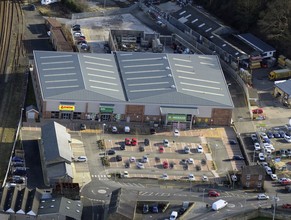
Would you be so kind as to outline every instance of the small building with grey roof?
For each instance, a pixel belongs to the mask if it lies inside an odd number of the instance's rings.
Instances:
[[[274,86],[274,91],[273,93],[276,98],[284,105],[290,108],[291,106],[291,79],[287,80],[275,81]]]
[[[85,54],[64,52],[42,51],[34,51],[35,68],[32,73],[32,77],[39,111],[43,118],[71,119],[86,119],[104,121],[148,122],[157,121],[167,124],[180,123],[191,127],[193,123],[203,123],[217,125],[229,125],[231,121],[232,110],[234,106],[217,56],[211,55],[152,53],[120,52],[109,54]]]

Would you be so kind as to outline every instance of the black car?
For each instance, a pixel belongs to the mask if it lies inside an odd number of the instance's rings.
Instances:
[[[84,124],[80,124],[80,130],[86,130],[86,125]]]
[[[124,143],[121,143],[120,146],[120,150],[125,150],[125,148],[126,148]]]
[[[244,160],[244,157],[243,157],[239,155],[234,155],[233,158],[233,160]]]
[[[145,204],[143,206],[143,214],[145,214],[149,212],[149,205]]]
[[[147,146],[151,145],[150,144],[149,138],[148,140],[147,137],[144,141],[144,145]]]
[[[270,131],[267,131],[266,133],[269,139],[270,139],[274,138],[274,134]]]
[[[283,130],[279,130],[280,137],[283,138],[284,138],[285,134],[286,134]]]
[[[81,28],[77,26],[75,27],[73,27],[72,30],[75,31],[81,31]]]
[[[229,142],[230,145],[236,145],[237,143],[237,141],[233,139],[230,139]]]
[[[275,131],[274,130],[273,134],[275,138],[280,138],[281,136],[279,132]]]
[[[158,207],[158,206],[159,205],[155,204],[151,206],[151,212],[156,213],[158,213],[159,212]]]
[[[130,168],[130,162],[128,160],[125,164],[125,168]]]
[[[144,152],[145,151],[144,146],[140,146],[139,149],[140,152]]]
[[[72,27],[72,29],[77,28],[81,28],[81,25],[77,24],[74,24]]]
[[[116,161],[122,161],[122,156],[121,155],[117,155],[116,157]]]
[[[111,149],[109,150],[108,150],[107,154],[110,155],[114,155],[115,154],[115,150]]]
[[[186,210],[186,208],[185,207],[181,207],[178,212],[179,215],[183,215]]]
[[[150,134],[155,134],[156,132],[155,128],[151,128],[150,130]]]

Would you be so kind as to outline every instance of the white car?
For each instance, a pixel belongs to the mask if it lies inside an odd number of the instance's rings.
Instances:
[[[130,157],[129,159],[130,163],[136,162],[136,158],[134,157]]]
[[[162,175],[162,179],[167,180],[165,179],[169,179],[169,176],[165,173],[163,174]]]
[[[144,164],[139,162],[140,163],[135,164],[137,165],[137,168],[142,169],[144,169]]]
[[[174,136],[180,136],[180,133],[178,129],[175,129],[174,132]]]
[[[140,162],[144,163],[148,163],[149,160],[147,156],[143,156],[142,159],[142,161]]]
[[[166,139],[164,139],[163,142],[164,147],[170,147],[169,141]]]
[[[268,175],[272,175],[273,173],[272,174],[272,169],[269,167],[265,167],[265,170]]]
[[[190,153],[190,149],[189,146],[185,146],[184,148],[184,152],[185,154],[189,154]]]
[[[193,174],[189,174],[188,177],[189,181],[194,181],[195,180],[195,176]]]
[[[268,139],[268,137],[266,133],[262,132],[263,133],[260,133],[261,138],[264,139]]]
[[[189,158],[188,160],[187,158],[187,163],[190,164],[194,164],[194,162],[193,158]]]
[[[268,155],[270,155],[272,153],[271,149],[267,148],[265,148],[264,152]]]
[[[117,127],[115,126],[113,126],[111,130],[113,134],[114,133],[117,133],[118,131]]]
[[[265,150],[267,148],[271,150],[271,151],[275,151],[275,149],[273,145],[269,143],[263,143]]]
[[[77,162],[86,162],[87,161],[87,157],[85,156],[79,156],[74,160]]]
[[[255,142],[254,145],[255,150],[257,151],[261,150],[260,144],[257,142]]]
[[[285,134],[284,137],[285,141],[289,143],[291,143],[291,137]]]
[[[267,167],[268,165],[268,163],[266,162],[262,162],[260,163],[263,167]]]
[[[270,176],[272,180],[278,180],[278,178],[276,174],[271,174]]]
[[[198,145],[197,148],[197,152],[199,153],[203,153],[203,147],[200,145]]]
[[[172,211],[171,215],[170,216],[169,220],[176,220],[178,216],[178,212],[176,211]]]
[[[266,160],[265,159],[265,157],[264,153],[259,153],[258,157],[259,155],[259,160],[262,161]]]
[[[129,175],[128,171],[124,171],[123,173],[123,177],[126,178],[130,177],[129,176]]]
[[[258,194],[257,197],[258,200],[268,200],[269,198],[270,197],[265,194]]]
[[[258,140],[257,135],[255,134],[251,134],[251,140],[252,138],[253,142],[257,142]]]
[[[203,175],[201,179],[202,179],[203,182],[208,182],[209,179],[208,178],[206,175]]]

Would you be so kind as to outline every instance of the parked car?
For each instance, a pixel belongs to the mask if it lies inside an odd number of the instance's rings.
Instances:
[[[270,176],[272,180],[278,180],[278,178],[276,174],[271,174]]]
[[[87,157],[85,156],[79,156],[74,160],[77,162],[86,162],[87,161]]]
[[[264,161],[265,160],[265,156],[264,153],[259,153],[259,155],[258,156],[260,161]]]
[[[194,164],[194,162],[193,158],[188,158],[187,161],[188,164]]]
[[[174,136],[180,136],[180,133],[178,129],[174,129]]]
[[[127,161],[125,163],[125,168],[130,168],[130,163],[131,162]]]
[[[120,146],[120,150],[125,150],[126,148],[124,143],[121,143]]]
[[[170,178],[168,176],[167,174],[168,173],[163,173],[161,177],[163,179],[165,180]]]
[[[169,163],[167,161],[163,161],[163,167],[164,169],[168,169],[169,167]]]
[[[150,144],[150,143],[149,139],[145,138],[147,139],[144,139],[144,144],[145,146],[149,146]]]
[[[151,206],[151,212],[154,213],[158,213],[159,211],[158,206],[159,205],[155,204]]]
[[[137,168],[142,169],[144,169],[144,164],[139,162],[135,165],[137,165]]]
[[[188,177],[189,182],[190,181],[194,181],[195,179],[195,178],[194,174],[189,174]]]
[[[184,148],[184,152],[185,154],[189,154],[190,153],[190,149],[189,146],[185,146]]]
[[[267,137],[262,139],[263,143],[271,143],[270,139]]]
[[[230,139],[229,142],[230,145],[236,145],[237,143],[237,141],[233,139]]]
[[[114,133],[118,133],[118,130],[116,126],[114,126],[111,128],[111,132]]]
[[[203,182],[208,182],[209,179],[208,178],[206,175],[203,175],[201,179]]]
[[[154,128],[150,128],[150,134],[156,134],[156,129]]]
[[[185,207],[181,207],[178,212],[178,214],[179,216],[184,214],[187,209]]]
[[[282,208],[287,209],[291,209],[291,204],[284,204],[283,203]]]
[[[258,138],[256,134],[251,134],[251,138],[253,142],[257,142],[258,140]]]
[[[270,139],[274,138],[274,134],[270,131],[267,131],[266,133],[269,139]]]
[[[116,161],[119,161],[117,162],[122,161],[122,156],[121,155],[117,155],[116,157]]]
[[[129,126],[125,126],[124,129],[125,134],[126,133],[130,133],[130,127]]]
[[[129,174],[128,171],[123,171],[123,178],[129,178]]]
[[[80,130],[86,130],[86,125],[85,124],[81,124],[80,126]]]
[[[144,146],[140,146],[139,149],[140,152],[144,152],[145,150]]]
[[[176,220],[178,216],[178,212],[176,211],[172,211],[170,216],[169,220]]]
[[[142,157],[141,162],[144,163],[148,163],[149,160],[147,156],[146,155]]]
[[[262,139],[267,138],[268,138],[267,134],[265,132],[261,132],[260,135]]]
[[[278,133],[279,133],[281,138],[284,138],[285,134],[285,133],[283,130],[279,130]]]
[[[260,144],[257,142],[255,142],[254,145],[254,149],[257,151],[261,150]]]
[[[143,207],[143,214],[147,214],[149,211],[149,205],[148,204],[144,204]]]
[[[258,194],[257,197],[258,200],[268,200],[269,198],[270,197],[265,194]]]
[[[12,161],[15,162],[24,162],[24,159],[20,157],[14,156],[13,158],[12,156]]]
[[[109,150],[108,150],[107,154],[110,155],[114,155],[116,153],[115,150],[111,149]]]
[[[220,193],[214,190],[209,190],[208,192],[208,196],[211,197],[219,197],[220,195]]]
[[[125,145],[131,145],[131,141],[130,138],[125,138]]]
[[[164,153],[164,146],[159,146],[159,153]]]
[[[286,142],[291,143],[291,137],[286,134],[285,134],[284,138]]]
[[[163,141],[163,145],[166,147],[170,147],[170,145],[168,139],[164,139]]]
[[[281,136],[279,132],[275,131],[273,133],[274,138],[280,138]]]
[[[136,146],[138,141],[137,142],[137,138],[132,138],[131,143],[132,146]]]
[[[200,145],[198,145],[197,148],[197,152],[199,153],[203,153],[203,147]]]

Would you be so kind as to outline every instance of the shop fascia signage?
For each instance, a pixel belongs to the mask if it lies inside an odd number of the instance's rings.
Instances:
[[[167,119],[169,120],[167,121],[181,122],[185,122],[186,120],[186,115],[184,114],[168,114]]]
[[[102,113],[113,113],[113,106],[100,106],[99,108],[99,112]]]
[[[59,105],[59,111],[74,111],[75,110],[75,106],[73,105]]]

